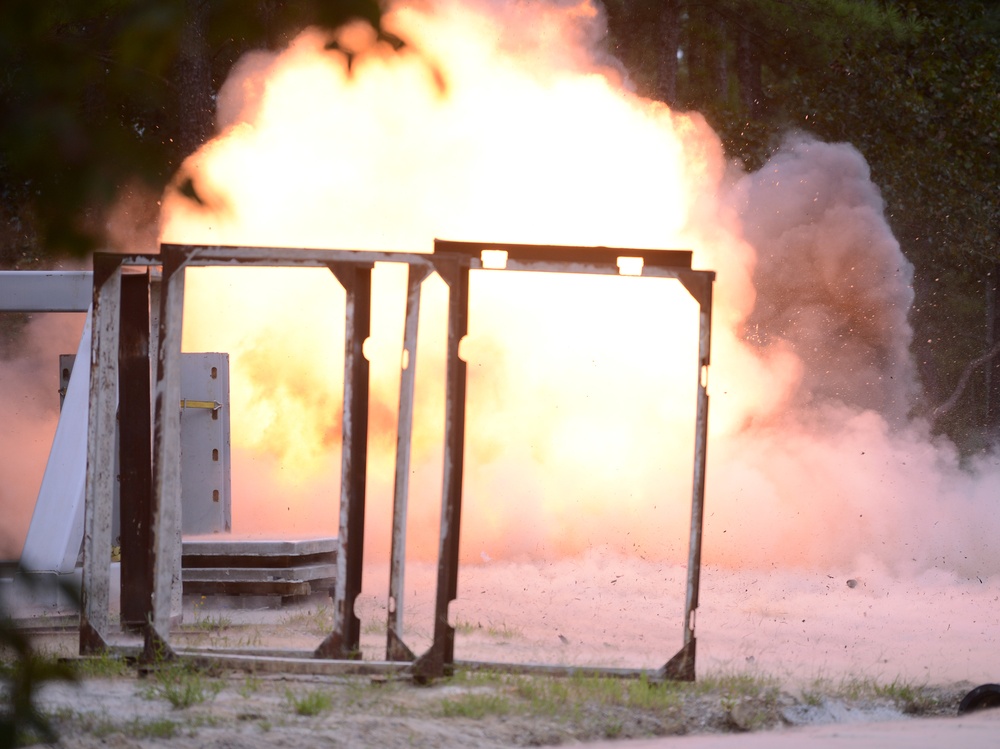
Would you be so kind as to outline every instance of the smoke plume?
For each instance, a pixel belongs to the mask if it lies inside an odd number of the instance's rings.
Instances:
[[[385,23],[411,45],[402,55],[363,42],[349,69],[342,53],[324,51],[327,36],[307,30],[282,54],[254,53],[237,65],[220,95],[219,136],[184,164],[218,208],[196,210],[172,193],[164,199],[163,236],[167,241],[428,251],[434,238],[693,249],[695,267],[716,270],[705,560],[731,566],[803,565],[827,568],[867,565],[898,571],[937,568],[965,576],[998,570],[985,541],[998,525],[988,498],[997,481],[994,458],[963,471],[955,449],[908,415],[918,388],[909,349],[912,269],[885,221],[883,201],[862,157],[853,147],[792,134],[762,169],[747,175],[726,161],[720,141],[702,119],[635,96],[602,44],[607,32],[601,10],[588,2],[544,4],[442,2],[394,5]],[[505,276],[474,274],[472,320],[464,354],[469,364],[469,412],[462,550],[464,560],[548,558],[599,549],[674,562],[685,559],[691,471],[696,307],[679,287],[628,279]],[[224,345],[233,352],[235,393],[246,388],[256,416],[234,425],[234,451],[257,455],[302,485],[336,479],[336,451],[314,452],[325,426],[306,419],[317,388],[282,389],[283,408],[269,406],[257,362],[292,362],[333,383],[329,403],[338,399],[337,325],[317,327],[295,307],[314,297],[290,279],[247,289],[236,273],[219,277],[188,300],[191,319],[214,320],[222,309],[251,305],[267,330],[294,330],[296,347],[283,346],[281,335],[228,331]],[[377,266],[371,358],[377,428],[370,448],[368,550],[376,555],[387,548],[402,312],[402,274]],[[418,412],[410,530],[412,555],[433,559],[439,510],[443,287],[434,278],[427,284],[418,363]],[[217,347],[204,325],[185,332],[185,347]],[[261,307],[280,287],[296,301]],[[291,451],[285,433],[305,434],[307,446]],[[322,330],[321,346],[298,339]],[[300,414],[294,424],[278,425],[283,413]]]

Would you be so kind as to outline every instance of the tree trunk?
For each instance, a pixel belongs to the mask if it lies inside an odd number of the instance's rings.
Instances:
[[[663,0],[657,19],[657,33],[660,43],[657,48],[656,87],[655,98],[672,106],[677,104],[678,51],[680,42],[681,25],[680,20],[681,0]]]
[[[712,20],[713,33],[712,66],[712,77],[717,100],[728,103],[729,97],[729,64],[727,44],[727,31],[725,19],[717,14]]]
[[[751,117],[759,117],[763,111],[761,72],[761,66],[756,47],[756,43],[750,31],[745,28],[741,28],[738,33],[737,54],[737,71],[740,93],[740,103],[744,111]]]
[[[213,132],[214,109],[210,51],[206,37],[208,2],[204,0],[187,0],[184,24],[181,33],[179,54],[175,63],[172,77],[177,91],[176,99],[179,116],[177,137],[180,154],[187,156],[207,141]]]
[[[694,103],[708,104],[727,100],[727,57],[725,26],[723,17],[711,2],[689,3],[684,48],[687,76],[687,94],[685,98]]]
[[[703,20],[706,12],[704,6],[699,3],[693,3],[689,8],[684,26],[683,43],[683,91],[686,100],[690,102],[704,102],[706,73],[708,68]]]
[[[1000,434],[1000,358],[994,358],[987,365],[985,369],[985,423],[987,434],[991,436]],[[990,351],[997,343],[997,338],[1000,331],[1000,263],[994,263],[987,278],[985,299],[986,307],[986,349]]]

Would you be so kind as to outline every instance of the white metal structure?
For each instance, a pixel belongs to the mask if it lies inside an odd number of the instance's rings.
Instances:
[[[75,570],[83,538],[86,454],[89,395],[89,367],[78,367],[70,381],[21,557],[21,565],[26,571],[69,574]],[[92,296],[92,273],[83,271],[2,271],[0,275],[0,312],[89,312]],[[88,361],[91,347],[91,325],[89,313],[77,352],[80,361]]]

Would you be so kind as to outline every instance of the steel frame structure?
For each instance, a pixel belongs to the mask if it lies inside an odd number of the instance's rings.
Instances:
[[[283,668],[311,669],[322,661],[345,671],[405,671],[420,681],[443,676],[454,667],[454,629],[448,622],[448,607],[457,597],[465,433],[466,363],[459,357],[459,343],[467,333],[469,310],[469,274],[472,269],[620,275],[619,258],[642,259],[641,276],[677,279],[699,305],[698,367],[691,516],[682,648],[658,670],[585,669],[623,675],[645,674],[652,679],[693,680],[695,676],[695,617],[699,592],[706,458],[713,271],[693,270],[689,251],[437,241],[432,254],[393,252],[181,245],[162,245],[160,254],[95,254],[94,261],[92,369],[88,434],[83,593],[79,640],[82,655],[113,647],[109,628],[107,551],[111,542],[111,510],[120,359],[134,363],[133,345],[131,359],[118,351],[127,320],[123,313],[123,268],[162,266],[155,387],[151,395],[153,410],[151,471],[143,471],[143,448],[123,457],[122,472],[148,482],[148,506],[137,507],[122,496],[123,522],[136,521],[149,528],[148,554],[137,582],[145,610],[143,649],[145,659],[174,655],[169,636],[172,593],[180,583],[179,518],[180,467],[179,378],[185,268],[202,266],[328,267],[346,291],[345,354],[339,535],[332,630],[314,651],[302,653],[313,665],[283,659]],[[406,264],[409,270],[403,347],[410,363],[401,373],[393,513],[386,651],[385,661],[360,663],[360,623],[353,606],[361,590],[367,457],[369,366],[361,349],[370,332],[371,271],[377,262]],[[443,487],[433,637],[429,650],[416,656],[402,639],[405,534],[421,283],[435,272],[447,285],[448,299]],[[460,664],[552,673],[576,670],[528,664]],[[505,257],[499,268],[483,260],[485,251],[500,251]]]

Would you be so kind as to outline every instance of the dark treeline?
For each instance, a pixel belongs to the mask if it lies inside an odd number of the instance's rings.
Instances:
[[[752,169],[762,164],[789,129],[802,129],[826,140],[851,142],[864,154],[886,201],[887,216],[905,254],[915,266],[914,348],[925,394],[917,409],[971,455],[1000,435],[1000,222],[1000,0],[606,0],[610,50],[623,62],[637,91],[677,108],[702,112],[722,137],[729,155]],[[196,200],[197,187],[176,174],[177,165],[211,132],[213,97],[233,62],[247,49],[281,46],[295,30],[309,23],[334,25],[352,16],[380,23],[378,0],[51,0],[12,0],[0,14],[0,266],[30,267],[56,254],[84,254],[102,242],[102,214],[123,188],[142,182],[157,192],[170,182]]]
[[[887,217],[906,256],[915,265],[914,350],[925,393],[916,413],[931,418],[937,431],[947,433],[970,455],[1000,437],[1000,125],[1000,2],[821,0],[606,0],[613,50],[624,63],[638,91],[675,107],[703,112],[722,137],[729,154],[752,169],[761,165],[789,129],[802,129],[826,140],[851,142],[865,155],[886,201]]]

